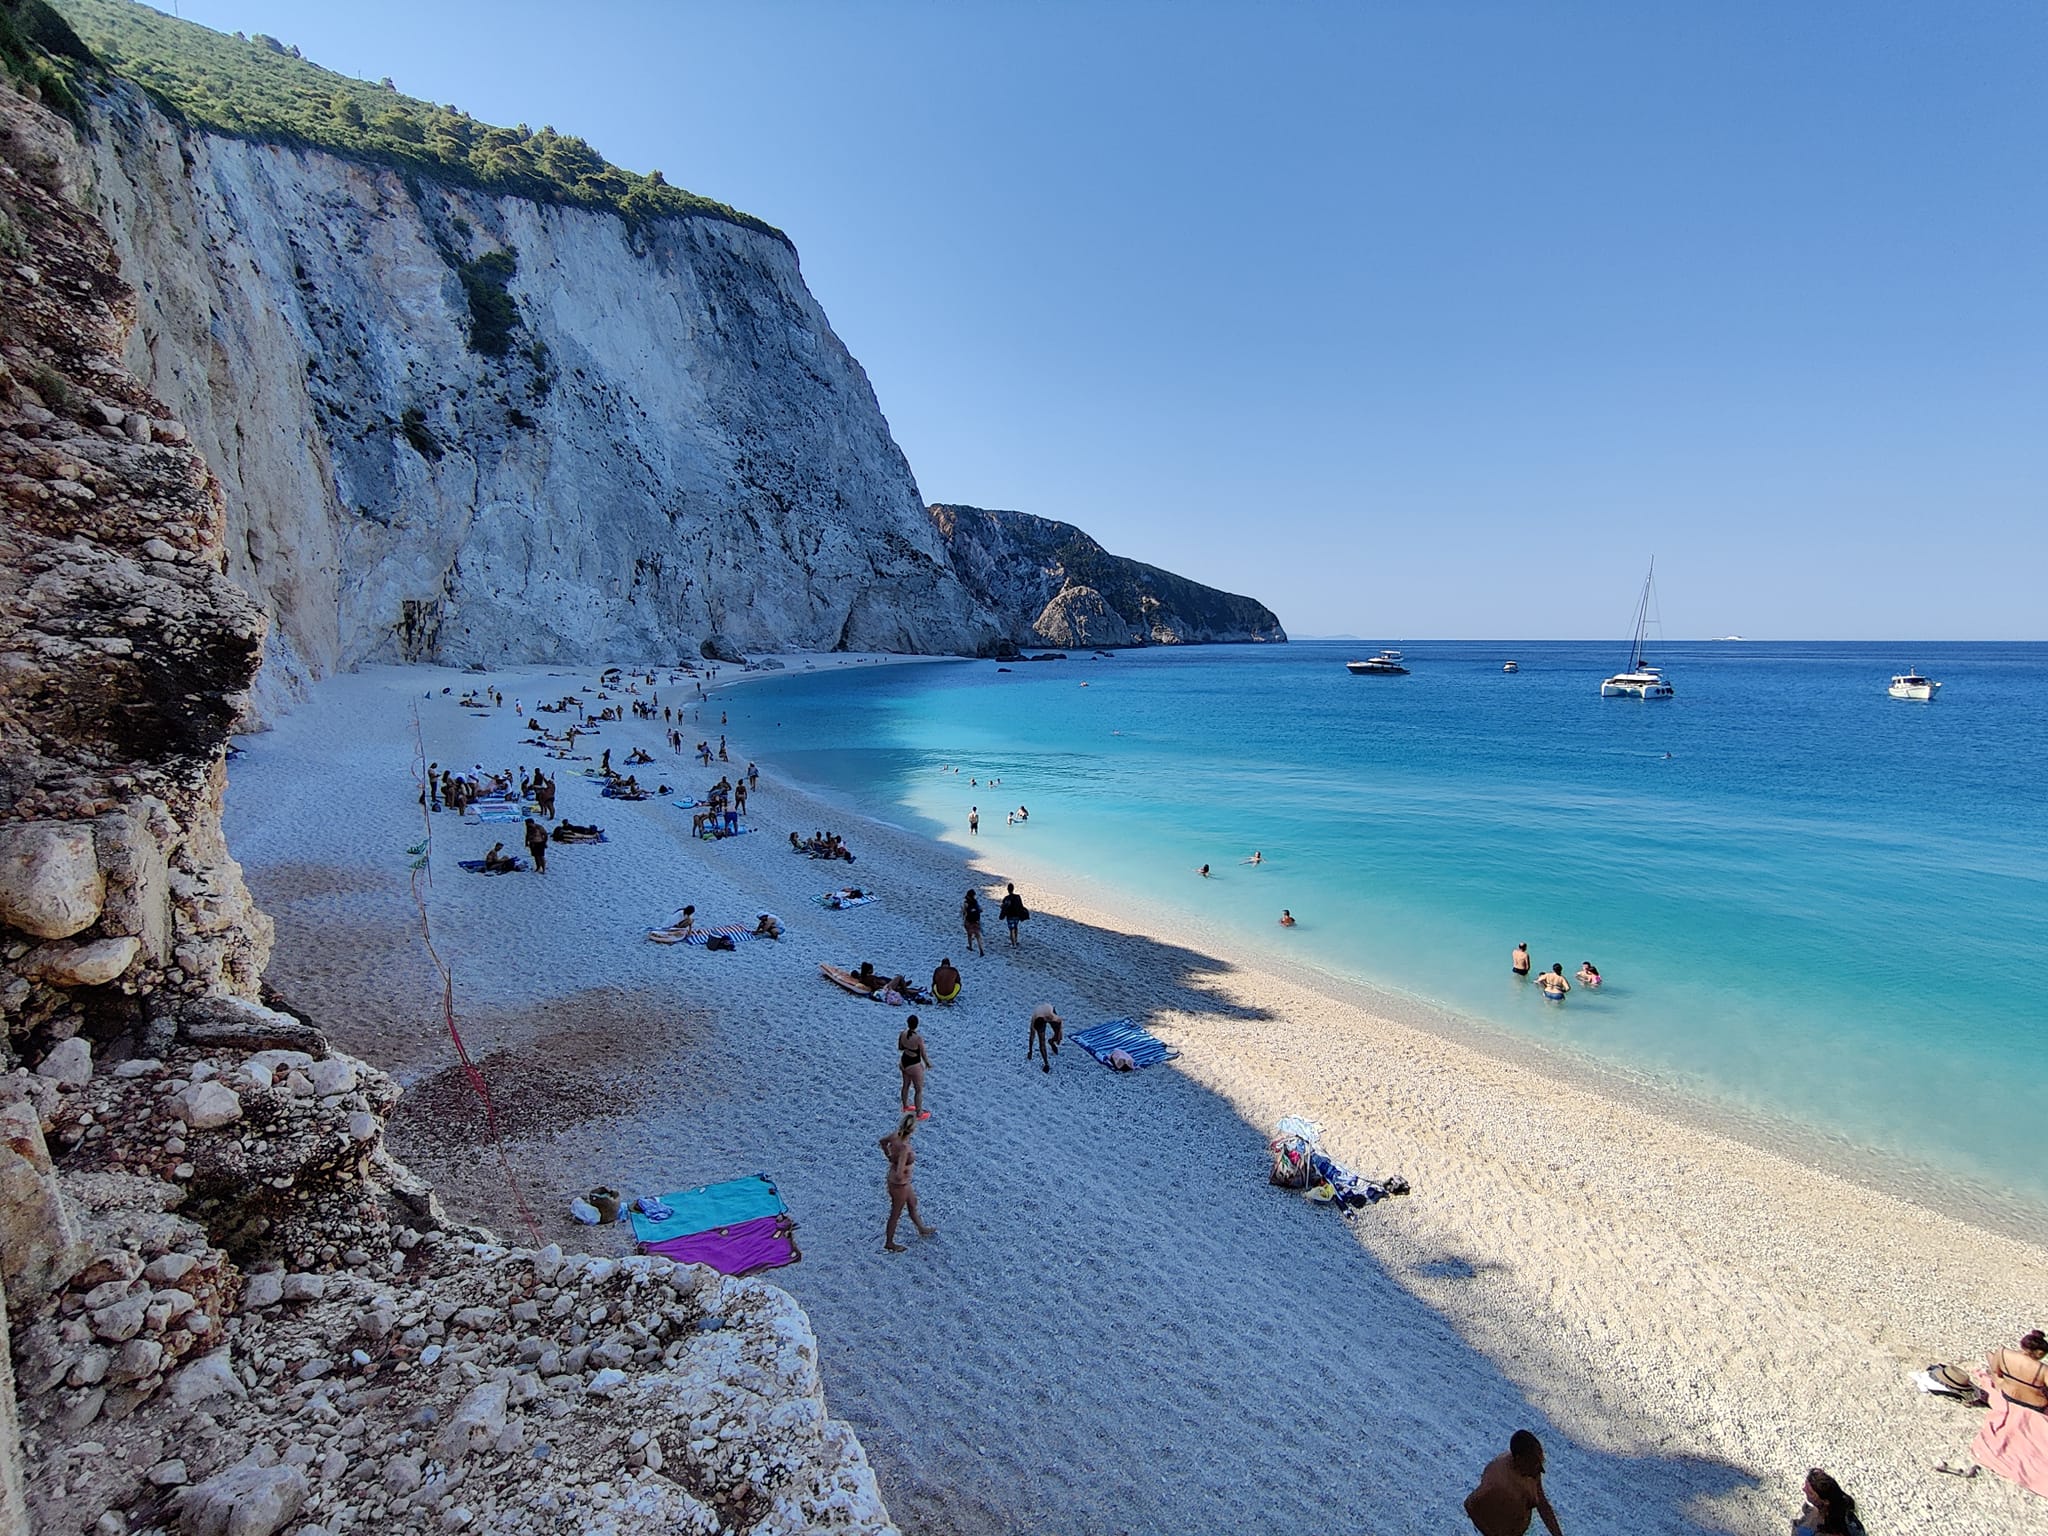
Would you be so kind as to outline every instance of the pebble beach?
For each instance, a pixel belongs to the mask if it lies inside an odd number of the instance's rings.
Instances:
[[[1976,1412],[1917,1392],[1910,1376],[1932,1361],[1972,1362],[2048,1319],[2048,1251],[1402,1022],[1328,987],[1006,868],[999,838],[963,850],[891,824],[888,808],[805,791],[778,775],[775,739],[727,733],[731,761],[706,768],[669,750],[662,720],[610,722],[578,752],[647,750],[678,795],[621,803],[521,739],[536,704],[575,692],[597,709],[597,670],[374,668],[324,681],[231,764],[226,831],[279,940],[269,982],[407,1088],[388,1138],[454,1215],[520,1238],[530,1209],[543,1242],[630,1253],[630,1228],[577,1226],[568,1201],[601,1184],[638,1196],[768,1171],[798,1220],[802,1262],[770,1273],[812,1317],[830,1404],[862,1437],[895,1518],[911,1533],[1459,1530],[1461,1499],[1517,1427],[1545,1439],[1550,1496],[1568,1532],[1782,1530],[1808,1466],[1825,1466],[1855,1495],[1870,1531],[2048,1532],[2048,1503],[1988,1474],[1966,1481],[1931,1470],[1966,1458]],[[435,945],[452,966],[461,1039],[488,1082],[506,1152],[501,1161],[456,1061],[409,887],[410,850],[426,836],[413,770],[418,754],[446,765],[543,766],[558,776],[560,815],[605,826],[607,843],[551,849],[547,873],[482,878],[456,866],[520,829],[433,815],[427,909]],[[820,962],[926,977],[943,954],[966,973],[957,1005],[921,1008],[932,1060],[917,1189],[938,1235],[885,1255],[882,1136],[896,1120],[899,1009],[845,995],[819,977]],[[1266,1139],[1285,1114],[1321,1121],[1332,1158],[1413,1188],[1348,1218],[1267,1184]],[[1181,1055],[1167,1066],[1115,1075],[1070,1045],[1045,1073],[1024,1059],[1028,1017],[1044,1002],[1076,1028],[1133,1015]],[[759,764],[748,837],[702,843],[670,800]],[[785,936],[723,953],[646,941],[685,902],[707,926],[777,915]],[[851,866],[794,856],[787,834],[835,830],[859,856]],[[759,676],[725,668],[684,738],[718,740],[719,698]],[[965,953],[957,913],[969,885],[989,909],[987,956]],[[1013,949],[993,908],[1013,878],[1035,914]],[[695,685],[663,671],[639,695],[698,710]],[[854,882],[878,900],[828,911],[820,893]],[[462,693],[500,688],[504,708],[462,709]],[[837,656],[783,659],[794,668],[880,664]]]

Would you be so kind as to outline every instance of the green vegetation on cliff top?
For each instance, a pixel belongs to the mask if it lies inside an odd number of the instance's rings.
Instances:
[[[728,206],[669,185],[658,171],[642,176],[611,165],[582,138],[542,129],[494,127],[459,110],[401,95],[388,81],[375,84],[323,70],[277,39],[224,34],[162,13],[134,0],[51,0],[106,68],[146,89],[165,108],[192,126],[233,136],[316,147],[434,178],[543,202],[613,210],[635,223],[678,216],[710,217],[787,239],[774,226]]]

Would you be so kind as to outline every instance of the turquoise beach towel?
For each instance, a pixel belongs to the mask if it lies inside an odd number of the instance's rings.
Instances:
[[[657,1222],[636,1211],[630,1214],[636,1239],[645,1244],[699,1233],[785,1212],[787,1208],[771,1179],[765,1174],[756,1175],[660,1196],[660,1201],[672,1210],[670,1217]]]

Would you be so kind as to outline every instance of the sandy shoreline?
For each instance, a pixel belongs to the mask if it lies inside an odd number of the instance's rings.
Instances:
[[[435,817],[436,935],[456,965],[464,1035],[515,1130],[514,1159],[548,1234],[625,1247],[624,1229],[574,1230],[566,1195],[604,1180],[638,1192],[768,1168],[801,1219],[805,1262],[776,1274],[814,1317],[832,1405],[862,1434],[895,1514],[910,1531],[1454,1530],[1475,1470],[1524,1424],[1550,1443],[1552,1494],[1569,1531],[1781,1529],[1807,1465],[1827,1465],[1862,1501],[1871,1530],[2048,1531],[2048,1503],[1987,1475],[1966,1484],[1928,1470],[1963,1453],[1976,1416],[1915,1393],[1907,1375],[1933,1359],[1970,1359],[2044,1321],[2048,1253],[1374,1014],[1329,988],[1195,949],[1154,923],[1102,916],[1058,889],[1024,886],[1036,916],[1014,953],[994,923],[987,960],[964,956],[955,914],[962,888],[1001,880],[999,844],[965,851],[796,792],[777,778],[770,740],[732,738],[736,763],[758,754],[758,836],[703,846],[665,800],[623,805],[562,774],[562,814],[607,825],[610,845],[559,850],[546,877],[478,878],[453,869],[504,831]],[[410,702],[420,703],[428,754],[446,762],[534,763],[510,710],[469,715],[438,691],[473,676],[389,668],[330,681],[234,765],[227,812],[231,843],[280,933],[273,982],[416,1090],[392,1139],[456,1208],[514,1232],[502,1176],[435,1077],[450,1065],[403,877],[419,822],[410,787]],[[961,1005],[929,1010],[934,1119],[920,1135],[919,1189],[942,1235],[898,1258],[879,1253],[882,1134],[894,1104],[896,1011],[844,997],[817,979],[819,960],[926,972],[942,952],[968,972]],[[1321,1118],[1340,1161],[1408,1176],[1416,1193],[1345,1221],[1264,1184],[1264,1127],[1288,1111]],[[1050,1000],[1076,1025],[1140,1011],[1184,1055],[1175,1066],[1120,1079],[1069,1049],[1049,1077],[1022,1063],[1025,1017]],[[715,922],[777,911],[789,937],[725,955],[648,945],[641,934],[684,900]],[[660,723],[607,726],[600,745],[655,750],[669,783],[697,788],[717,776],[669,756]],[[791,856],[785,836],[822,824],[843,832],[861,861],[829,866]],[[590,673],[537,669],[496,679],[526,702],[589,685]],[[874,907],[828,913],[808,898],[849,878],[882,893]]]

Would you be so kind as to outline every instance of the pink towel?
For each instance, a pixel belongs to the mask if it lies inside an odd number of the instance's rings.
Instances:
[[[764,1216],[730,1226],[641,1245],[644,1252],[665,1256],[679,1263],[700,1263],[734,1276],[793,1263],[801,1256],[793,1238],[794,1223],[784,1214]]]
[[[1975,1372],[1977,1382],[1989,1393],[1990,1403],[1983,1424],[1971,1445],[1972,1459],[1990,1470],[2044,1497],[2048,1497],[2048,1414],[2014,1404],[1993,1388],[1987,1374]]]

